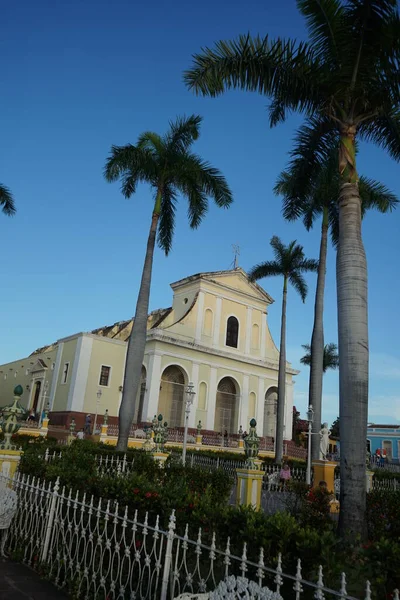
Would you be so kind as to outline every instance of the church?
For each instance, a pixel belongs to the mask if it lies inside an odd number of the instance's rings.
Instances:
[[[204,429],[222,432],[237,433],[241,426],[246,429],[251,418],[256,417],[258,434],[273,437],[275,433],[279,352],[271,336],[268,325],[268,310],[273,300],[261,286],[251,281],[241,267],[230,270],[195,274],[171,284],[173,294],[172,307],[151,312],[148,317],[148,332],[135,420],[139,423],[149,422],[155,414],[162,414],[170,427],[183,427],[185,390],[191,382],[195,393],[188,426],[193,428],[200,420]],[[121,399],[127,344],[134,320],[120,322],[85,333],[78,333],[62,339],[51,345],[37,350],[29,357],[0,366],[0,406],[10,404],[16,383],[23,386],[22,404],[40,417],[44,408],[49,407],[51,423],[63,425],[73,416],[79,424],[87,413],[102,415],[107,409],[111,421],[116,423]],[[298,372],[287,363],[286,375],[285,424],[284,438],[290,440],[292,436],[293,378]]]

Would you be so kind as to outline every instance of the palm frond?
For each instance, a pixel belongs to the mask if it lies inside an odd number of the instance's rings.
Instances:
[[[324,346],[323,357],[323,370],[324,374],[328,369],[337,369],[339,366],[339,357],[337,353],[337,345],[333,343],[329,343]],[[311,366],[311,346],[308,344],[306,344],[301,346],[305,350],[305,354],[300,360],[301,363],[307,366]]]
[[[164,185],[162,193],[161,208],[158,229],[158,246],[168,255],[172,247],[172,241],[175,228],[175,218],[177,197],[171,185]]]
[[[370,118],[359,125],[359,134],[360,138],[366,141],[371,141],[388,152],[388,153],[394,160],[399,161],[400,159],[400,110],[396,110],[389,114]]]
[[[202,120],[201,116],[194,114],[188,117],[179,117],[174,121],[170,123],[170,129],[168,133],[165,137],[165,142],[169,149],[174,152],[185,152],[199,136],[200,132],[200,127]]]
[[[257,281],[266,277],[277,276],[281,276],[284,274],[279,263],[275,261],[266,261],[256,265],[248,272],[248,276],[251,282]]]
[[[138,140],[136,146],[139,149],[145,150],[150,152],[154,155],[158,157],[166,153],[166,149],[164,141],[160,135],[154,132],[149,131],[145,131],[139,135]]]
[[[307,296],[308,291],[308,287],[305,280],[302,275],[298,272],[291,272],[288,276],[289,281],[291,284],[299,294],[304,303]]]
[[[191,185],[188,189],[186,194],[188,199],[188,213],[189,223],[190,227],[194,229],[198,227],[206,214],[208,210],[208,202],[206,193],[202,190],[200,186],[195,185]]]
[[[193,67],[184,73],[184,80],[187,86],[198,94],[209,96],[216,96],[230,89],[239,89],[258,92],[264,95],[287,99],[285,105],[292,110],[313,110],[320,106],[321,96],[319,88],[319,66],[314,56],[312,48],[306,44],[278,39],[271,41],[267,36],[263,38],[258,36],[253,38],[249,35],[242,35],[235,41],[218,41],[213,49],[203,48],[201,54],[193,55]]]
[[[283,243],[278,236],[273,236],[270,241],[270,245],[271,245],[273,249],[273,253],[276,261],[282,263],[286,254],[287,250],[287,249]]]
[[[0,206],[3,213],[8,216],[14,216],[16,212],[16,208],[14,199],[12,193],[9,188],[2,184],[0,184]]]
[[[305,353],[306,354],[302,357],[300,359],[301,364],[305,365],[306,366],[310,366],[311,364],[311,347],[309,344],[305,344],[301,346],[304,349]]]
[[[297,264],[296,269],[297,269],[299,273],[312,272],[316,272],[318,271],[319,261],[316,259],[312,259],[304,258],[301,262]]]
[[[340,63],[341,49],[340,44],[342,40],[341,32],[343,28],[344,12],[342,5],[338,0],[297,0],[297,6],[301,14],[305,15],[310,40],[317,55],[332,64],[339,65]]]
[[[396,195],[392,192],[383,184],[374,180],[361,176],[359,180],[359,189],[361,201],[363,216],[366,211],[372,208],[376,208],[381,213],[391,212],[395,209],[399,203],[399,200]]]

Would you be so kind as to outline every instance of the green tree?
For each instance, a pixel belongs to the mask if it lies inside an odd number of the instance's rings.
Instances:
[[[136,145],[113,146],[105,167],[105,177],[109,183],[120,179],[122,194],[128,198],[134,194],[139,183],[148,183],[154,192],[154,202],[145,258],[137,302],[133,328],[129,339],[123,386],[123,392],[119,415],[119,432],[117,450],[126,450],[130,429],[135,413],[146,341],[148,310],[154,249],[157,234],[159,245],[167,255],[171,249],[179,193],[188,200],[188,215],[190,227],[198,228],[208,209],[208,198],[211,197],[219,207],[229,207],[232,201],[232,195],[228,185],[222,174],[199,156],[191,152],[192,143],[198,139],[201,121],[201,117],[193,115],[187,118],[179,118],[170,124],[169,130],[164,136],[148,131],[140,135]]]
[[[323,162],[332,147],[338,150],[341,186],[338,204],[339,218],[339,243],[337,257],[337,276],[341,440],[341,488],[339,529],[342,535],[366,536],[366,488],[365,469],[368,402],[368,323],[366,258],[361,233],[361,205],[356,164],[356,140],[373,141],[398,162],[400,158],[400,88],[399,84],[400,40],[400,20],[396,0],[297,0],[297,7],[307,22],[309,42],[241,36],[236,41],[219,41],[214,49],[206,49],[194,57],[193,67],[184,75],[187,85],[201,95],[215,96],[233,88],[258,92],[271,98],[269,110],[271,127],[282,122],[290,112],[297,111],[305,116],[307,128],[303,141],[304,156],[303,181],[312,180],[316,167]]]
[[[321,235],[317,281],[314,308],[314,318],[311,345],[310,363],[305,363],[310,365],[309,392],[309,404],[313,405],[314,413],[312,448],[312,459],[319,459],[319,429],[322,418],[322,391],[325,354],[330,345],[324,347],[323,313],[328,239],[328,229],[330,229],[333,245],[337,245],[339,232],[338,203],[341,182],[338,167],[338,158],[336,149],[332,147],[329,159],[321,165],[311,181],[305,183],[302,178],[302,167],[305,156],[297,154],[290,163],[288,170],[280,174],[274,192],[283,196],[283,216],[290,221],[301,218],[307,230],[312,228],[317,218],[321,217]],[[396,207],[398,200],[384,185],[361,176],[359,182],[359,188],[362,206],[362,217],[368,209],[375,208],[381,212],[387,212]],[[297,140],[300,141],[304,131],[301,127]]]
[[[0,184],[0,206],[3,213],[8,216],[12,216],[16,213],[16,209],[14,200],[11,191],[4,185]]]
[[[273,250],[274,260],[261,263],[253,267],[249,273],[250,280],[255,281],[266,277],[277,276],[283,277],[283,286],[279,358],[278,377],[278,390],[275,444],[275,460],[281,463],[283,455],[284,416],[286,384],[286,314],[288,281],[299,294],[304,303],[306,298],[308,289],[303,276],[305,272],[316,272],[318,268],[318,261],[305,258],[302,246],[293,241],[286,247],[278,237],[274,236],[270,242]]]
[[[337,353],[337,345],[333,343],[329,343],[324,346],[323,353],[323,374],[329,369],[337,369],[339,366],[339,357]],[[306,353],[300,360],[301,363],[307,366],[311,366],[312,362],[312,350],[311,345],[305,343],[302,347]],[[318,420],[321,422],[321,419]]]
[[[335,421],[333,423],[330,429],[331,431],[331,436],[338,438],[340,438],[340,421],[338,416]]]

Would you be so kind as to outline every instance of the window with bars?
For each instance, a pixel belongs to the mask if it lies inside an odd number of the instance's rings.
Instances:
[[[99,385],[102,386],[108,386],[109,384],[109,380],[110,376],[111,368],[110,366],[102,365],[101,368],[99,381]]]

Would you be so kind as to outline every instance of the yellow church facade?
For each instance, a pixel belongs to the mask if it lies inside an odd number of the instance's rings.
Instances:
[[[250,418],[256,417],[259,434],[273,437],[275,432],[279,353],[271,336],[268,325],[268,310],[273,300],[258,284],[250,282],[245,272],[238,268],[233,270],[197,274],[171,284],[173,299],[172,307],[152,312],[148,319],[148,331],[136,421],[142,423],[151,421],[154,415],[161,413],[171,427],[183,427],[185,391],[189,383],[193,383],[195,395],[188,426],[193,428],[200,420],[204,430],[237,433],[241,425],[246,430]],[[103,415],[106,409],[111,417],[117,417],[121,399],[127,343],[133,324],[132,319],[86,333],[81,333],[62,339],[24,359],[0,366],[0,407],[9,403],[16,383],[24,387],[22,403],[36,414],[38,419],[47,405],[50,409],[51,423],[64,424],[66,416],[73,414],[80,425],[87,413]],[[297,373],[288,362],[286,372],[285,439],[292,439],[293,377]]]

